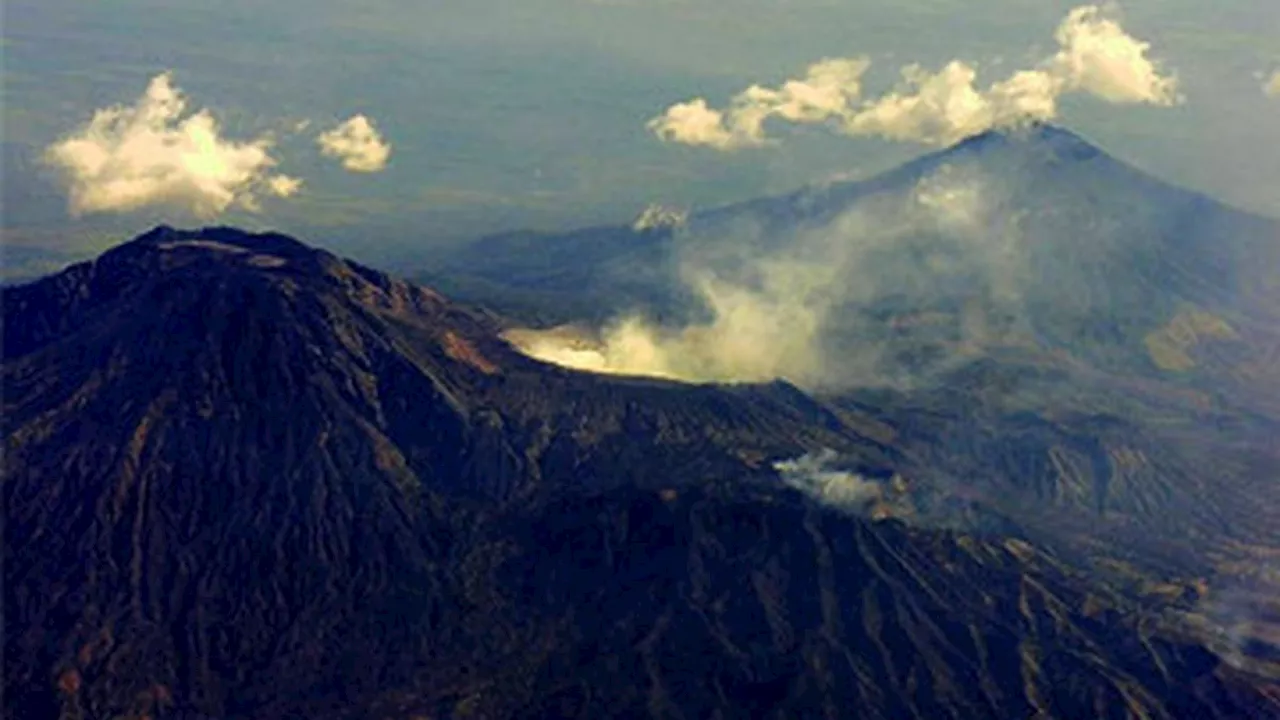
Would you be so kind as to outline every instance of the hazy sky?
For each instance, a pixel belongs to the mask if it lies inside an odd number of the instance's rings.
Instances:
[[[80,217],[70,215],[66,174],[49,166],[45,149],[85,129],[96,109],[136,103],[154,77],[169,70],[169,82],[187,98],[183,118],[204,108],[218,124],[219,138],[245,145],[269,136],[270,168],[245,149],[225,172],[274,172],[277,185],[261,185],[254,211],[237,202],[208,217],[334,237],[393,233],[416,242],[522,227],[563,228],[632,218],[651,202],[703,207],[785,190],[833,176],[869,175],[931,148],[921,144],[842,135],[817,125],[767,124],[775,145],[729,152],[662,141],[645,124],[674,104],[699,97],[720,108],[749,85],[776,87],[822,58],[866,58],[872,65],[861,81],[869,96],[892,91],[901,67],[915,62],[932,73],[956,58],[974,65],[982,88],[1055,52],[1054,28],[1077,3],[1054,0],[861,0],[428,0],[174,2],[167,0],[9,0],[4,16],[4,225],[9,240],[140,230],[154,221],[196,222],[170,204],[94,212],[94,197],[81,187]],[[1263,87],[1280,66],[1280,3],[1273,0],[1128,0],[1111,11],[1129,34],[1151,44],[1147,54],[1176,79],[1185,101],[1173,107],[1108,104],[1090,96],[1063,97],[1057,121],[1164,179],[1199,188],[1236,205],[1280,216],[1280,91],[1269,97]],[[358,122],[324,155],[315,137],[360,114],[369,120],[390,153],[366,155]],[[86,173],[94,159],[68,150]],[[104,209],[115,196],[96,196]]]

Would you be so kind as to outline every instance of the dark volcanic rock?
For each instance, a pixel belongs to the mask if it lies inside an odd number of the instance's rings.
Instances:
[[[91,262],[4,293],[4,713],[11,718],[217,717],[248,718],[719,716],[1020,717],[1043,711],[1050,716],[1263,717],[1278,710],[1260,683],[1221,666],[1214,655],[1140,614],[1141,608],[1024,544],[875,523],[818,510],[778,483],[769,461],[827,447],[887,474],[901,459],[855,421],[783,384],[726,388],[578,375],[532,362],[498,340],[496,318],[278,235],[159,228]]]

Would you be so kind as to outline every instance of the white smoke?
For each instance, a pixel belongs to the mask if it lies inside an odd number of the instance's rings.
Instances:
[[[1265,95],[1272,98],[1280,98],[1280,70],[1276,70],[1263,84],[1262,88]]]
[[[320,134],[316,139],[323,155],[339,159],[343,167],[351,172],[368,173],[378,172],[385,169],[391,153],[391,146],[383,137],[371,119],[362,114],[357,114],[333,128]]]
[[[910,197],[861,203],[822,226],[782,235],[754,226],[708,236],[695,229],[677,232],[679,280],[701,303],[702,317],[681,325],[659,324],[640,312],[621,316],[597,331],[575,328],[512,331],[507,338],[526,354],[544,361],[593,372],[653,376],[696,382],[754,382],[783,378],[804,386],[899,384],[904,379],[885,374],[885,343],[876,339],[890,319],[875,315],[877,302],[906,293],[924,304],[964,285],[996,305],[1018,304],[1026,271],[1016,227],[1002,225],[992,206],[987,181],[979,172],[944,166],[921,180]],[[966,325],[967,341],[983,343],[992,329],[982,322]],[[910,316],[904,322],[931,323],[929,316]],[[837,338],[858,338],[857,344],[836,345]],[[918,313],[920,308],[904,308],[902,313]]]
[[[916,64],[903,67],[899,86],[878,98],[862,99],[862,77],[871,64],[866,58],[825,59],[809,67],[803,78],[786,81],[777,89],[753,85],[733,98],[727,110],[715,110],[702,97],[674,105],[647,125],[661,140],[728,150],[769,145],[763,122],[772,117],[798,124],[828,124],[843,134],[942,145],[993,128],[1056,118],[1059,97],[1069,92],[1085,93],[1110,103],[1167,106],[1180,102],[1176,76],[1165,75],[1147,55],[1151,44],[1132,37],[1097,5],[1087,5],[1071,10],[1055,31],[1058,51],[1033,68],[1020,70],[986,87],[977,86],[978,69],[965,61],[953,60],[934,73]]]
[[[288,197],[299,190],[302,180],[271,172],[278,162],[271,154],[272,141],[267,136],[240,142],[223,137],[220,126],[207,108],[188,115],[187,100],[168,72],[152,77],[144,94],[131,106],[119,105],[97,110],[85,125],[45,150],[45,160],[62,172],[69,189],[69,210],[74,214],[130,211],[150,206],[175,206],[201,217],[213,216],[235,206],[256,211],[260,194]]]
[[[821,504],[857,513],[883,497],[883,489],[880,484],[857,474],[837,469],[835,465],[838,455],[828,448],[820,452],[774,463],[774,467],[785,484],[798,490]]]
[[[1195,613],[1188,618],[1200,630],[1207,645],[1226,663],[1239,670],[1267,675],[1280,681],[1280,668],[1273,662],[1267,662],[1267,658],[1280,652],[1280,568],[1264,559],[1254,558],[1246,572],[1233,576],[1224,575],[1209,582],[1205,588],[1207,592],[1199,598]]]

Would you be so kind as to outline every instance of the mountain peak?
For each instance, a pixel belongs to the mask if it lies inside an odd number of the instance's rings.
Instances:
[[[4,356],[9,359],[30,352],[71,329],[100,322],[108,308],[128,306],[132,312],[150,315],[162,309],[178,315],[219,299],[238,304],[247,296],[274,297],[287,304],[299,296],[330,300],[339,305],[422,320],[447,314],[474,318],[476,314],[453,306],[431,289],[407,283],[279,233],[254,233],[228,227],[215,227],[187,230],[161,225],[90,260],[28,285],[5,290],[5,311],[25,315],[27,322],[4,325]]]
[[[124,245],[143,247],[173,247],[181,245],[196,247],[215,247],[220,246],[224,249],[279,254],[316,253],[315,249],[289,236],[274,232],[257,233],[227,226],[212,226],[194,229],[180,229],[162,223]]]
[[[164,224],[159,226],[103,254],[94,264],[102,269],[143,264],[148,271],[171,269],[187,265],[194,261],[211,261],[216,263],[259,268],[280,268],[290,264],[304,263],[313,271],[340,261],[327,253],[283,234],[272,232],[254,233],[230,227],[220,226],[181,230]]]
[[[1024,151],[1037,149],[1046,150],[1058,157],[1082,160],[1105,155],[1103,151],[1072,131],[1049,123],[1036,121],[1017,125],[991,129],[963,140],[938,154],[944,157],[958,153],[988,152],[999,149],[1016,149]]]
[[[122,286],[144,280],[159,280],[174,274],[227,277],[233,274],[243,274],[263,280],[288,280],[287,284],[314,282],[330,290],[341,290],[361,300],[385,305],[388,299],[375,300],[374,295],[415,296],[432,304],[442,304],[443,298],[426,288],[410,285],[378,271],[278,232],[253,232],[225,226],[183,229],[160,225],[134,239],[109,250],[95,260],[69,269],[65,274],[77,272],[101,286]]]

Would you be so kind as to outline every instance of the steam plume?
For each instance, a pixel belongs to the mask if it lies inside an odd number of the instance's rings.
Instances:
[[[816,454],[807,454],[798,458],[777,462],[774,466],[784,483],[800,491],[820,503],[850,511],[861,511],[884,495],[880,484],[866,479],[859,475],[834,468],[837,454],[829,449]]]
[[[1025,271],[1016,232],[995,222],[985,178],[979,172],[946,167],[922,179],[908,198],[884,198],[858,205],[824,225],[782,236],[762,227],[740,227],[732,232],[711,234],[687,227],[677,233],[679,282],[701,301],[702,315],[681,326],[656,324],[641,313],[626,314],[593,333],[576,327],[544,331],[512,331],[507,338],[529,355],[545,361],[594,372],[655,376],[688,381],[764,381],[781,377],[805,386],[897,384],[902,380],[886,374],[895,363],[883,363],[885,318],[879,305],[896,295],[908,294],[924,307],[959,293],[981,297],[994,306],[1017,304]],[[973,322],[964,329],[975,342],[992,329],[989,323]]]

